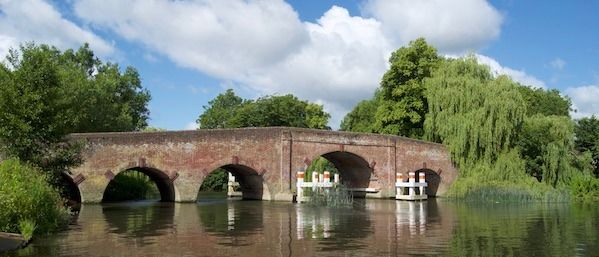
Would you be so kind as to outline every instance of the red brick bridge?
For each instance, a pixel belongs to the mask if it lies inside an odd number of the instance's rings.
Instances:
[[[291,201],[295,190],[296,172],[305,169],[312,161],[321,156],[332,162],[340,172],[341,180],[351,188],[363,189],[361,196],[383,198],[395,197],[395,172],[403,173],[406,178],[409,171],[425,172],[430,185],[426,192],[431,196],[442,195],[457,176],[457,171],[451,162],[449,153],[443,145],[395,136],[282,127],[223,129],[190,131],[101,133],[71,134],[72,140],[81,140],[86,144],[82,153],[84,161],[82,165],[72,170],[70,181],[79,190],[82,202],[101,202],[108,183],[120,172],[130,169],[136,169],[146,174],[156,183],[163,201],[195,201],[204,177],[220,167],[235,175],[240,184],[243,197],[249,199],[278,200]]]

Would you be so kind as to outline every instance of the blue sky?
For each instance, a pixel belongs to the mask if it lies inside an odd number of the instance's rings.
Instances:
[[[341,119],[358,101],[371,97],[387,67],[389,53],[422,35],[444,55],[457,56],[473,53],[496,73],[510,75],[515,80],[534,87],[555,88],[571,98],[578,112],[571,114],[576,118],[599,113],[599,14],[599,2],[594,1],[434,0],[391,0],[335,1],[331,0],[255,1],[230,0],[176,1],[139,0],[131,1],[107,0],[78,0],[56,1],[30,0],[0,0],[0,53],[3,57],[8,49],[26,41],[51,44],[63,49],[79,47],[83,42],[89,42],[92,48],[102,59],[138,68],[144,85],[152,93],[150,126],[176,130],[192,128],[204,105],[227,88],[234,88],[239,95],[250,99],[267,94],[295,94],[301,98],[322,104],[333,116],[330,125],[337,128]]]

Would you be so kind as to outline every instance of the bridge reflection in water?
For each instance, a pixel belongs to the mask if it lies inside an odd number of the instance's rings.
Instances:
[[[248,201],[234,201],[222,199],[201,202],[196,204],[154,203],[84,205],[78,218],[69,230],[53,235],[36,239],[30,247],[19,252],[10,253],[16,256],[258,256],[377,256],[448,255],[461,256],[470,253],[530,256],[558,255],[576,252],[584,256],[599,251],[599,232],[587,227],[597,228],[599,217],[599,208],[574,212],[566,205],[546,206],[485,206],[471,207],[432,199],[425,202],[404,202],[368,199],[356,200],[352,209],[333,209],[278,202]],[[556,245],[545,249],[526,246],[531,244],[553,239],[557,234],[561,240],[551,242]]]

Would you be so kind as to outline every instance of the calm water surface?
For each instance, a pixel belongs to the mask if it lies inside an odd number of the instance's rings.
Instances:
[[[95,205],[84,205],[80,214],[67,231],[43,237],[39,237],[28,247],[19,251],[4,254],[8,256],[243,256],[247,257],[284,256],[599,256],[599,207],[575,206],[562,204],[490,205],[468,205],[436,200],[421,202],[402,202],[391,200],[358,200],[351,209],[327,209],[289,203],[250,201],[228,201],[224,199],[216,199],[193,204],[174,204],[143,202]]]

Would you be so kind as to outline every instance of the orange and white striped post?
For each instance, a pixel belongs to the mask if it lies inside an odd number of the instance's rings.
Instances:
[[[423,183],[427,182],[425,181],[425,177],[426,177],[424,172],[419,172],[419,183]],[[424,186],[420,186],[419,188],[420,194],[421,196],[425,194],[425,190]]]
[[[415,172],[411,172],[407,173],[409,174],[409,182],[411,183],[413,183],[417,182],[415,180]],[[413,186],[412,184],[409,188],[409,196],[413,196],[415,195],[415,191]]]
[[[303,186],[305,173],[303,171],[299,171],[298,173],[297,171],[297,186],[296,184],[297,191],[297,195],[296,200],[298,203],[303,201]]]
[[[328,171],[324,171],[324,182],[329,183],[330,181],[330,172]]]

